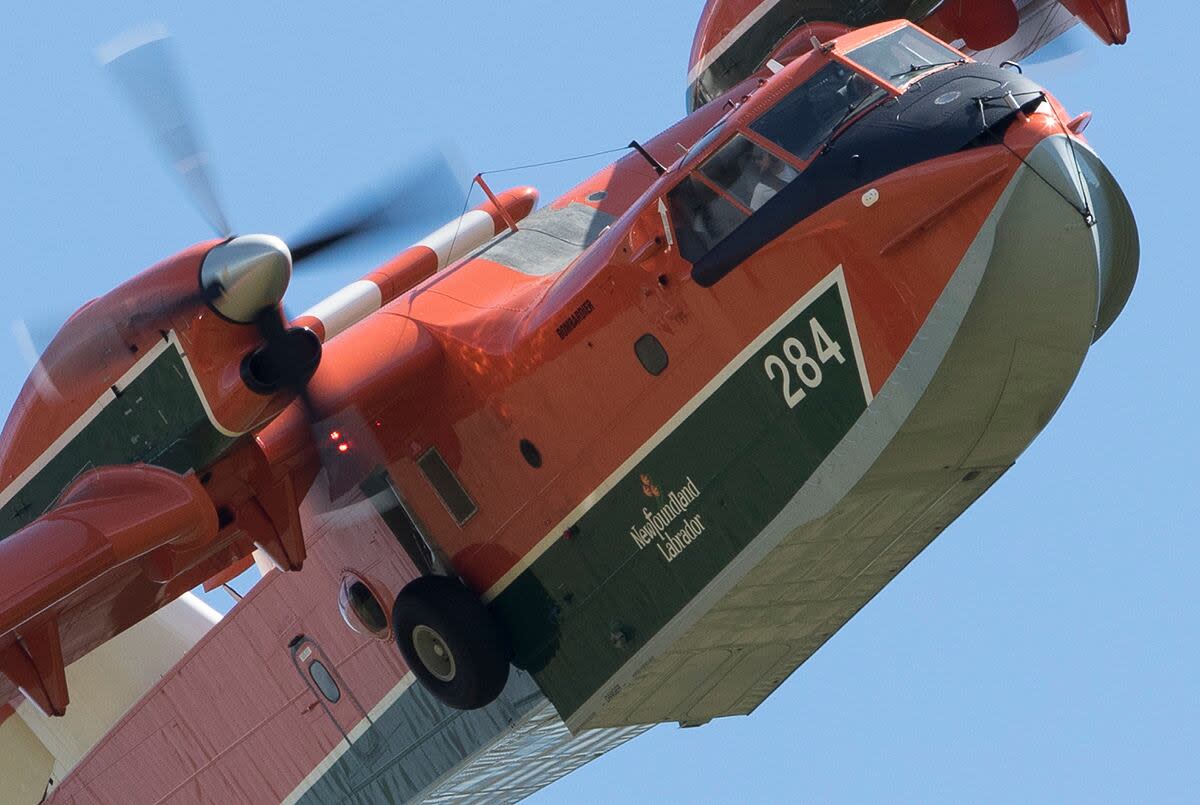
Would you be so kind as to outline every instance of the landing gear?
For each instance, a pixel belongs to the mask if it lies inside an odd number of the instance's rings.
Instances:
[[[492,702],[506,685],[509,669],[509,653],[500,629],[476,595],[456,579],[432,575],[419,577],[408,584],[398,595],[393,608],[392,621],[396,642],[409,667],[427,689],[443,703],[455,709],[467,710],[480,708]]]

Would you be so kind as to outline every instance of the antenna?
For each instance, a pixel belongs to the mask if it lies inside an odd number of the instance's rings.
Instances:
[[[666,171],[665,167],[654,158],[637,140],[633,140],[627,147],[636,150],[651,166],[657,175],[663,175]]]

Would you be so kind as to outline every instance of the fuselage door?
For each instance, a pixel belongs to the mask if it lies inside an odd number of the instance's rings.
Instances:
[[[307,711],[321,708],[349,745],[351,750],[361,758],[368,760],[376,754],[381,742],[372,727],[372,722],[367,712],[337,670],[336,666],[313,638],[303,635],[297,635],[288,646],[294,666],[315,698],[315,703],[308,704]]]

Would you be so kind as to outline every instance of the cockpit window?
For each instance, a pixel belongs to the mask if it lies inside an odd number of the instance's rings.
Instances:
[[[708,159],[700,168],[701,172],[716,185],[752,211],[756,210],[798,175],[795,170],[767,151],[741,135],[737,135]]]
[[[693,174],[685,179],[668,195],[680,254],[686,260],[694,262],[708,252],[747,217],[746,213]]]
[[[742,222],[750,212],[756,211],[797,175],[795,169],[745,137],[736,135],[698,167],[697,173],[687,178],[669,194],[672,216],[677,228],[681,256],[693,262],[708,251]]]
[[[838,62],[831,62],[819,70],[807,81],[795,89],[749,126],[753,131],[774,142],[802,159],[809,159],[848,120],[859,110],[863,110],[887,94],[886,90],[865,76]]]
[[[848,52],[848,58],[875,74],[896,84],[902,84],[927,69],[963,61],[960,55],[917,29],[905,27]]]

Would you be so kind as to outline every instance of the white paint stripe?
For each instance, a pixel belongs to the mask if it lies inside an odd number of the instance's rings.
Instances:
[[[842,266],[838,265],[832,272],[820,281],[763,331],[677,412],[645,443],[613,472],[529,551],[482,596],[485,602],[492,601],[523,572],[537,560],[561,536],[564,531],[579,520],[705,401],[755,353],[822,293],[835,284],[839,286],[843,297],[848,297]],[[863,379],[868,406],[871,400],[869,382],[865,378],[861,349],[854,323],[847,309],[847,325],[850,330],[856,362]]]
[[[59,453],[110,403],[117,398],[111,389],[107,389],[95,403],[78,419],[59,436],[56,440],[0,494],[0,507],[6,506],[18,492]]]
[[[333,767],[343,754],[350,749],[350,743],[343,739],[313,768],[281,802],[281,805],[293,805],[322,777]],[[391,689],[369,713],[367,717],[363,719],[348,733],[352,743],[365,733],[372,723],[381,717],[415,681],[415,677],[410,671]]]
[[[778,4],[779,0],[764,0],[742,20],[697,62],[689,72],[687,82],[689,87],[744,34],[768,12]]]
[[[166,339],[158,342],[110,387],[32,463],[13,480],[0,494],[0,508],[6,505],[34,477],[43,469],[93,421],[108,405],[118,399],[113,389],[122,390],[128,387],[159,357],[170,347],[174,346],[181,358],[195,391],[212,426],[226,436],[235,437],[242,434],[228,430],[218,423],[176,334],[172,329]]]
[[[861,346],[854,317],[849,293],[844,278],[841,274],[841,265],[837,270],[839,274],[839,283],[842,289],[841,298],[858,370],[866,404],[870,405],[874,397],[865,365],[865,358]]]
[[[168,333],[168,342],[175,346],[179,354],[190,379],[207,417],[214,428],[227,437],[235,438],[243,432],[229,430],[219,423],[206,397],[203,392],[198,378],[175,331],[173,330]],[[117,383],[120,388],[125,387]]]
[[[311,316],[320,320],[324,326],[326,342],[379,309],[382,304],[382,293],[378,285],[369,280],[360,279],[342,288],[304,312],[302,316]]]
[[[494,237],[496,233],[496,223],[488,212],[476,209],[468,212],[460,218],[446,224],[419,241],[415,245],[424,246],[434,251],[438,258],[438,269],[441,270],[460,257]]]

